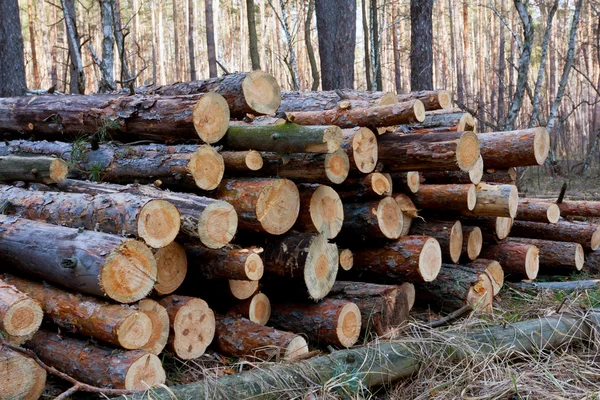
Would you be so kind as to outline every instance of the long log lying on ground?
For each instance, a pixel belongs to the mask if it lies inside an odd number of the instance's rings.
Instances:
[[[3,367],[0,371],[0,398],[4,399],[25,400],[38,400],[44,392],[47,374],[45,370],[34,360],[18,352],[11,350],[3,346],[0,349],[0,362]]]
[[[452,96],[447,90],[424,90],[403,94],[398,94],[397,98],[399,102],[403,102],[413,100],[420,100],[423,104],[426,110],[449,109],[452,105]]]
[[[160,359],[154,355],[141,350],[121,351],[92,344],[87,340],[77,339],[40,330],[26,344],[43,362],[80,381],[99,387],[132,390],[144,390],[164,384],[166,377]]]
[[[215,92],[223,96],[229,105],[232,117],[242,117],[246,114],[275,114],[281,102],[281,89],[273,76],[260,70],[250,72],[239,72],[227,74],[219,77],[188,82],[183,82],[161,86],[146,86],[136,88],[136,93],[149,94],[155,94],[163,96],[184,95]]]
[[[341,347],[352,347],[357,341],[361,331],[361,313],[357,305],[349,301],[332,299],[327,298],[315,304],[287,303],[272,304],[272,308],[270,324],[280,329],[305,334],[312,343],[326,344]]]
[[[269,298],[263,293],[257,293],[245,300],[236,303],[228,308],[227,315],[238,315],[260,325],[266,325],[270,318],[271,314],[271,304]]]
[[[86,231],[17,218],[0,215],[0,258],[9,265],[23,272],[81,292],[98,296],[106,296],[118,302],[129,303],[137,301],[145,297],[152,289],[156,280],[157,266],[153,255],[149,248],[139,241],[124,238],[114,235],[91,231]]]
[[[520,198],[519,201],[518,210],[515,219],[525,221],[549,223],[556,223],[560,219],[561,213],[559,206],[553,203],[544,202],[533,199]]]
[[[5,280],[0,280],[0,329],[9,335],[19,337],[27,336],[33,334],[39,329],[43,317],[43,313],[42,309],[38,303],[24,292]]]
[[[481,258],[495,260],[499,262],[507,277],[512,280],[517,279],[526,279],[533,280],[537,277],[539,270],[540,251],[536,246],[527,244],[518,243],[502,242],[500,244],[485,246],[480,254]]]
[[[362,127],[358,127],[356,128],[343,130],[343,140],[341,146],[346,152],[350,160],[351,164],[355,165],[360,172],[367,173],[373,172],[377,164],[378,158],[378,150],[377,137],[370,128]]]
[[[288,121],[301,125],[334,125],[344,128],[351,128],[359,126],[367,127],[371,126],[378,127],[382,127],[423,121],[425,117],[425,111],[422,102],[418,100],[408,101],[408,102],[364,108],[352,108],[348,109],[340,108],[322,111],[301,111],[297,112],[291,111],[285,113]]]
[[[333,109],[339,107],[339,103],[345,100],[351,101],[358,101],[373,106],[397,103],[398,101],[395,94],[390,92],[371,92],[355,90],[343,89],[339,91],[282,91],[281,94],[282,99],[281,104],[278,110],[279,113],[289,111],[317,111]]]
[[[430,236],[436,239],[440,245],[442,253],[442,259],[448,262],[458,263],[462,252],[463,244],[463,233],[461,221],[453,221],[417,220],[412,223],[410,231],[410,235]]]
[[[86,336],[90,336],[125,349],[139,349],[146,345],[154,331],[151,319],[143,312],[113,304],[109,304],[90,296],[77,295],[50,285],[35,282],[13,276],[3,275],[4,281],[24,292],[40,304],[47,319],[68,331]]]
[[[156,355],[160,354],[166,346],[168,341],[170,330],[170,323],[168,314],[165,307],[161,306],[157,301],[150,299],[143,299],[138,304],[138,309],[146,314],[150,319],[152,323],[152,334],[147,342],[141,349]]]
[[[349,201],[361,201],[380,198],[384,196],[391,196],[393,183],[385,174],[374,172],[367,175],[362,175],[355,178],[350,178],[345,181],[343,186],[337,188],[337,192],[342,199]]]
[[[264,249],[255,247],[249,248],[242,248],[233,244],[220,249],[210,249],[200,245],[194,245],[186,244],[185,248],[187,253],[190,267],[189,275],[193,281],[202,280],[228,279],[257,281],[263,277],[264,267],[261,255]]]
[[[261,360],[278,359],[291,360],[300,357],[308,352],[308,345],[303,337],[290,332],[283,331],[254,323],[244,318],[224,316],[217,315],[216,326],[215,345],[222,354],[234,356],[251,356]]]
[[[313,233],[322,233],[328,239],[332,239],[336,237],[342,228],[344,217],[343,205],[339,195],[335,190],[328,186],[322,185],[298,185],[300,196],[300,213],[293,229],[300,232]]]
[[[465,215],[480,216],[505,217],[515,218],[519,204],[518,193],[517,187],[513,185],[492,185],[485,183],[476,184],[476,203],[472,210],[461,210]]]
[[[355,238],[359,237],[365,240],[376,238],[391,239],[396,239],[401,236],[403,229],[403,220],[401,208],[392,197],[386,197],[381,200],[362,203],[348,203],[343,205],[344,211],[344,219],[343,228],[340,233],[343,238],[348,238],[350,235]]]
[[[577,201],[563,200],[558,206],[560,210],[560,215],[565,216],[569,216],[592,217],[596,218],[600,217],[600,201],[587,201],[583,200]],[[534,200],[536,201],[549,203],[549,201],[545,199]]]
[[[578,243],[553,241],[542,239],[536,239],[512,238],[508,238],[508,243],[519,243],[533,245],[539,248],[539,254],[540,274],[547,275],[564,274],[569,275],[582,269],[584,265],[585,257],[583,247]]]
[[[69,171],[67,163],[63,160],[59,158],[43,157],[13,156],[9,155],[0,157],[0,181],[19,181],[49,183],[60,183],[66,179]]]
[[[495,169],[486,167],[483,174],[482,181],[488,183],[504,184],[508,184],[515,185],[517,180],[517,171],[515,167],[511,167],[504,169]]]
[[[481,182],[483,174],[483,162],[481,156],[476,164],[469,172],[459,171],[426,171],[420,173],[420,179],[421,183],[426,184],[478,184]]]
[[[579,243],[583,246],[584,250],[589,250],[596,251],[600,246],[600,225],[588,223],[583,223],[560,221],[554,224],[549,224],[534,222],[518,221],[514,221],[511,233],[513,237],[534,238],[532,239],[541,238],[548,240]]]
[[[140,238],[150,247],[159,248],[166,246],[173,242],[180,230],[180,214],[175,206],[164,200],[157,200],[147,197],[138,196],[127,193],[103,194],[94,195],[74,193],[48,192],[35,191],[0,185],[0,203],[8,202],[5,214],[14,215],[32,220],[38,220],[52,224],[99,231],[107,233],[131,235]]]
[[[213,382],[202,381],[189,384],[154,390],[152,394],[157,400],[171,400],[173,395],[182,398],[197,396],[201,398],[220,393],[222,398],[250,398],[263,400],[278,399],[283,391],[292,396],[303,396],[309,389],[326,384],[339,376],[339,366],[343,365],[360,379],[364,387],[373,387],[391,383],[397,380],[413,376],[421,367],[428,365],[414,354],[421,354],[419,348],[424,343],[407,341],[391,341],[378,343],[376,350],[370,345],[335,352],[331,354],[289,364],[278,364],[265,368],[259,368],[240,374],[224,376]],[[473,351],[486,354],[501,356],[517,356],[522,353],[536,354],[547,349],[553,349],[575,342],[589,342],[590,338],[600,321],[599,315],[594,310],[583,319],[569,314],[560,314],[508,325],[504,324],[479,330],[472,330],[465,333],[448,332],[447,341],[449,348],[443,348],[459,360],[471,358]],[[141,400],[147,397],[146,392],[131,396],[131,400]],[[439,351],[438,345],[431,345],[430,351]]]
[[[438,110],[434,111],[427,111],[424,121],[420,123],[401,126],[396,129],[404,133],[424,134],[437,131],[453,132],[475,131],[476,123],[472,115],[459,110],[448,112],[448,110]]]
[[[347,300],[357,305],[361,313],[361,323],[362,331],[367,334],[372,332],[380,336],[388,336],[408,320],[409,314],[415,299],[415,289],[411,283],[405,283],[401,285],[383,285],[360,282],[336,281],[328,297],[334,299]]]
[[[596,280],[585,280],[553,282],[522,282],[512,283],[511,286],[518,288],[522,290],[533,289],[549,290],[566,291],[578,291],[590,289],[596,289],[600,288],[600,280],[594,279]]]
[[[223,181],[214,194],[216,198],[229,202],[237,211],[239,219],[239,227],[243,229],[269,233],[273,235],[280,235],[291,229],[298,217],[300,205],[300,199],[297,186],[288,179],[228,179]]]
[[[36,136],[41,139],[63,139],[80,135],[90,136],[97,135],[104,141],[107,137],[124,142],[138,140],[155,140],[160,141],[190,139],[201,139],[208,143],[214,143],[223,137],[229,124],[230,112],[224,97],[214,93],[197,95],[181,96],[136,95],[132,96],[106,95],[102,94],[79,96],[45,96],[4,98],[0,100],[0,108],[6,110],[0,117],[0,127],[2,131]]]
[[[171,328],[171,333],[168,344],[171,350],[180,358],[186,360],[192,359],[201,356],[212,341],[214,337],[215,329],[215,317],[213,312],[204,300],[187,296],[171,295],[159,300],[159,304],[166,308],[169,317]]]
[[[264,260],[265,277],[288,281],[280,283],[279,288],[285,290],[293,287],[293,281],[301,281],[302,291],[312,299],[319,300],[327,295],[334,283],[338,272],[339,260],[337,245],[328,243],[326,237],[322,235],[292,233],[278,238],[270,238],[265,245]]]
[[[246,151],[226,151],[220,153],[224,161],[225,170],[229,176],[234,176],[247,173],[251,171],[258,171],[263,167],[264,163],[261,153],[254,150],[250,150]]]
[[[482,232],[480,228],[476,226],[462,226],[463,234],[463,247],[462,254],[470,260],[475,260],[479,255],[482,249],[483,243],[483,237]]]
[[[421,173],[417,171],[410,171],[406,172],[399,172],[390,174],[394,190],[406,193],[416,193],[419,191],[421,183]]]
[[[348,271],[340,271],[340,277],[345,280],[361,281],[379,283],[405,281],[412,282],[423,281],[428,282],[434,280],[438,273],[442,263],[442,257],[440,245],[434,238],[423,236],[404,236],[395,241],[379,247],[354,249],[354,267]]]
[[[550,146],[550,140],[548,132],[544,127],[537,128],[504,132],[484,133],[478,134],[481,147],[481,154],[484,160],[485,168],[509,168],[513,167],[542,165],[545,161],[548,155]]]
[[[94,194],[101,193],[107,194],[128,193],[151,198],[165,200],[176,206],[181,216],[181,230],[185,235],[195,238],[199,238],[204,245],[211,248],[221,248],[230,242],[237,231],[238,223],[238,216],[233,206],[227,202],[199,196],[193,194],[165,191],[150,185],[129,185],[125,186],[113,184],[99,184],[94,182],[73,180],[69,179],[59,185],[59,189],[70,192]]]
[[[188,268],[188,262],[185,250],[179,243],[174,242],[162,248],[154,251],[153,250],[157,265],[157,279],[153,290],[159,295],[166,295],[175,292],[183,282],[186,276]]]
[[[421,185],[418,192],[412,195],[414,202],[419,209],[449,210],[460,211],[469,211],[474,209],[477,201],[477,197],[476,186],[472,184],[467,184],[463,185]]]
[[[465,263],[464,267],[471,269],[479,273],[485,273],[490,279],[493,289],[493,295],[496,296],[504,285],[504,271],[501,265],[498,261],[485,259],[476,259],[466,264]]]

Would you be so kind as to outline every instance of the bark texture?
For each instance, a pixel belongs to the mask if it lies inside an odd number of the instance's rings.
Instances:
[[[235,245],[231,245],[220,249],[210,249],[200,245],[187,245],[185,246],[190,266],[190,271],[189,275],[192,280],[202,279],[209,280],[221,279],[248,280],[258,281],[262,277],[264,270],[264,266],[261,256],[263,249],[258,247],[244,248]]]
[[[0,43],[4,43],[3,50],[0,54],[0,98],[5,97],[21,96],[25,95],[27,89],[24,59],[23,40],[21,25],[19,14],[19,7],[18,0],[8,0],[0,2],[0,14],[2,15],[3,23],[0,27]]]
[[[410,55],[411,73],[411,90],[413,91],[433,89],[433,24],[432,20],[433,0],[425,0],[423,1],[411,0],[410,4],[411,32],[411,51]]]
[[[514,221],[511,232],[511,236],[536,239],[541,238],[547,240],[569,242],[573,242],[581,244],[586,251],[596,251],[600,246],[600,226],[590,223],[572,222],[560,221],[555,224],[521,221]]]

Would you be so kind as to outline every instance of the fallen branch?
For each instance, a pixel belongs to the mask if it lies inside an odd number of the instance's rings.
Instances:
[[[442,326],[454,320],[459,318],[463,315],[469,312],[473,311],[473,305],[467,304],[444,317],[437,320],[431,321],[425,324],[427,327],[434,328]]]

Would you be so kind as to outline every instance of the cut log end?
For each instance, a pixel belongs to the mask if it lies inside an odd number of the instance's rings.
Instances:
[[[217,188],[223,177],[225,169],[223,156],[216,151],[211,145],[203,145],[198,148],[191,156],[187,166],[188,170],[192,176],[197,186],[203,190],[212,190]]]
[[[426,112],[424,104],[419,100],[417,99],[418,100],[414,100],[413,107],[412,107],[414,114],[415,120],[419,122],[423,122],[425,120],[426,116]]]
[[[396,94],[392,92],[386,92],[377,100],[376,104],[379,106],[394,104],[396,104],[399,102]]]
[[[529,280],[533,280],[537,277],[539,270],[539,247],[532,245],[528,249],[526,254],[525,263],[525,269],[526,275]]]
[[[477,203],[477,189],[475,185],[470,185],[467,195],[467,204],[468,210],[472,211],[475,207]]]
[[[439,90],[437,94],[439,106],[443,109],[451,109],[452,107],[452,98],[451,93],[445,90]]]
[[[245,163],[249,170],[253,171],[257,171],[263,168],[263,160],[262,156],[259,151],[251,150],[246,153],[247,154],[245,158]]]
[[[137,312],[130,315],[121,322],[116,332],[119,344],[124,348],[130,350],[139,349],[146,345],[152,336],[153,330],[153,326],[152,321],[148,315],[143,312]]]
[[[339,262],[339,256],[337,246],[328,242],[325,236],[320,234],[313,239],[309,247],[304,268],[304,281],[310,297],[315,300],[319,300],[325,297],[329,293],[335,282],[337,274]]]
[[[430,282],[435,279],[440,271],[442,264],[442,252],[438,241],[433,238],[429,238],[423,246],[419,256],[419,271],[421,276],[425,282]]]
[[[339,251],[339,257],[340,267],[344,270],[346,271],[350,270],[353,266],[353,254],[351,250],[349,249],[343,249]]]
[[[484,312],[491,312],[493,304],[494,292],[493,286],[490,278],[484,273],[478,275],[478,281],[473,285],[471,287],[468,292],[466,302],[470,305],[477,311]]]
[[[44,391],[46,380],[46,371],[38,365],[36,361],[17,352],[4,348],[0,352],[0,362],[4,366],[0,371],[0,398],[7,399],[38,400]]]
[[[559,221],[560,217],[560,209],[558,205],[553,203],[548,206],[547,214],[548,222],[551,223],[556,223]]]
[[[258,220],[264,230],[268,233],[275,235],[280,235],[292,228],[298,218],[300,205],[300,195],[297,187],[292,181],[285,179],[279,179],[274,181],[262,190],[257,200],[255,212]]]
[[[371,185],[372,189],[376,194],[381,195],[387,195],[391,194],[392,184],[390,180],[385,175],[381,173],[376,172],[371,174]]]
[[[157,274],[157,264],[154,256],[152,252],[147,246],[140,242],[135,240],[127,240],[109,255],[105,264],[103,265],[100,277],[100,284],[105,294],[109,297],[118,302],[125,303],[131,303],[142,299],[147,296],[152,289],[155,283]]]
[[[325,166],[324,166],[326,175],[331,182],[337,184],[343,183],[346,179],[349,173],[350,167],[350,163],[347,154],[341,149],[331,154],[327,154],[325,158]]]
[[[157,387],[164,384],[166,379],[166,375],[160,359],[155,354],[145,354],[130,365],[125,378],[125,390],[146,390],[149,388]]]
[[[401,235],[402,236],[408,235],[411,227],[413,218],[418,218],[418,211],[415,205],[410,198],[410,197],[404,194],[400,194],[394,197],[396,202],[402,211],[403,227]]]
[[[319,150],[314,152],[322,153],[323,152],[329,153],[333,153],[339,150],[343,139],[343,132],[341,128],[337,126],[329,126],[324,130],[323,137],[323,142],[325,146],[325,151]],[[313,152],[308,147],[306,152]]]
[[[549,134],[545,127],[541,127],[536,129],[534,140],[534,153],[536,161],[540,165],[544,165],[545,161],[548,156],[550,147],[550,139]]]
[[[513,218],[505,217],[497,217],[495,223],[495,231],[496,235],[499,240],[504,240],[509,236],[514,220]]]
[[[150,201],[144,205],[139,214],[137,224],[138,236],[149,246],[155,248],[161,248],[166,246],[174,241],[180,229],[180,214],[177,208],[172,204],[164,200],[155,199]]]
[[[338,235],[342,228],[344,217],[342,202],[337,192],[329,186],[321,185],[313,192],[310,201],[309,210],[312,223],[318,232],[324,234],[327,239],[335,238]]]
[[[509,196],[508,201],[508,209],[510,216],[513,220],[516,216],[518,208],[519,201],[518,194],[518,190],[516,186],[514,185],[510,185],[511,187]]]
[[[377,213],[378,225],[384,236],[391,239],[397,239],[402,235],[404,222],[402,210],[393,197],[386,197],[379,202],[376,212]]]
[[[582,270],[583,267],[585,262],[585,258],[583,246],[579,244],[577,244],[575,254],[575,266],[578,271]]]
[[[271,306],[269,298],[264,294],[262,293],[258,293],[253,296],[249,306],[249,312],[248,319],[251,321],[261,325],[266,325],[270,318],[271,312]]]
[[[486,268],[486,272],[491,281],[493,289],[493,296],[497,295],[500,291],[504,283],[504,273],[503,269],[498,261],[492,260],[491,261]]]
[[[301,336],[297,336],[291,340],[283,353],[283,358],[287,360],[292,360],[300,357],[308,353],[308,345],[305,339]]]
[[[149,299],[143,299],[138,304],[140,311],[144,312],[150,319],[152,324],[152,333],[146,344],[143,345],[141,349],[156,355],[160,354],[167,344],[170,331],[170,323],[168,314],[166,309],[156,301]]]
[[[268,115],[275,114],[281,103],[281,89],[275,78],[271,75],[261,70],[256,70],[247,74],[242,83],[242,89],[245,100],[249,107],[258,114],[263,114]]]
[[[590,246],[590,247],[592,251],[596,251],[600,246],[600,227],[599,225],[592,235]]]
[[[457,126],[457,130],[458,132],[469,131],[475,131],[476,127],[476,122],[472,115],[469,113],[464,113],[462,117],[461,117]]]
[[[481,252],[483,245],[483,235],[481,229],[478,227],[474,227],[469,233],[467,240],[467,255],[470,260],[474,260],[478,257]]]
[[[193,111],[193,123],[199,137],[205,142],[211,144],[219,141],[226,133],[229,125],[230,115],[229,105],[222,95],[212,92],[208,92],[203,95],[194,106]]]
[[[65,181],[67,177],[68,173],[68,164],[63,160],[57,158],[50,163],[49,170],[49,180],[51,181],[46,183],[61,183]]]
[[[369,128],[361,127],[356,132],[353,137],[352,144],[353,156],[356,167],[363,173],[371,173],[376,167],[378,159],[378,154],[377,137]]]
[[[421,178],[420,173],[421,172],[415,171],[409,171],[406,175],[407,186],[412,193],[416,193],[419,191]]]
[[[36,332],[40,327],[43,317],[43,312],[39,304],[26,296],[10,305],[6,311],[2,322],[4,329],[8,334],[16,337],[20,337],[30,335]]]
[[[349,302],[343,306],[338,318],[336,330],[336,335],[341,345],[345,347],[351,347],[356,343],[359,337],[361,329],[361,313],[359,307],[353,303]]]
[[[462,171],[469,172],[476,164],[480,155],[480,145],[479,140],[476,134],[472,132],[465,132],[460,138],[456,150],[456,159],[458,166]]]
[[[244,269],[248,280],[253,281],[257,281],[262,278],[264,271],[264,266],[263,261],[259,254],[253,253],[246,258],[244,265]]]
[[[462,225],[460,221],[456,221],[454,225],[452,226],[449,237],[449,244],[450,256],[451,260],[455,263],[459,262],[462,251],[463,245],[463,236]]]
[[[190,300],[178,310],[173,323],[173,330],[174,334],[173,347],[177,356],[185,360],[196,358],[202,355],[213,339],[215,331],[215,317],[213,312],[205,301],[197,298]]]
[[[198,220],[198,232],[201,243],[212,249],[217,249],[229,244],[237,232],[238,224],[238,216],[236,211],[232,205],[225,201],[214,201],[203,210]]]
[[[187,272],[188,266],[187,256],[185,250],[180,244],[175,242],[156,251],[154,255],[157,263],[157,281],[153,289],[160,295],[164,295],[171,294],[180,287],[184,280]]]
[[[480,183],[483,177],[484,171],[484,164],[483,159],[480,154],[477,161],[471,170],[468,172],[471,182],[476,185]]]
[[[259,282],[257,281],[233,280],[228,280],[229,288],[231,293],[236,299],[240,300],[244,300],[250,298],[258,290]]]

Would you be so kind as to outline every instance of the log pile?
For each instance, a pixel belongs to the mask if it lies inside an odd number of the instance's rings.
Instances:
[[[351,347],[363,336],[395,336],[405,323],[414,304],[448,312],[466,305],[479,312],[490,312],[505,280],[535,279],[538,274],[569,274],[587,267],[600,268],[600,258],[586,255],[600,247],[600,225],[564,220],[569,216],[600,216],[598,203],[565,201],[560,204],[517,196],[515,167],[541,165],[549,152],[549,134],[542,128],[479,134],[472,116],[452,108],[451,96],[444,90],[399,95],[366,91],[282,92],[272,76],[257,70],[202,81],[142,89],[132,97],[124,94],[0,99],[0,129],[10,139],[0,144],[0,274],[0,329],[10,343],[24,344],[48,364],[82,382],[106,388],[139,389],[162,385],[166,376],[158,357],[164,349],[185,361],[199,357],[210,347],[225,355],[263,360],[302,358],[315,346]],[[45,378],[25,356],[6,350],[1,355],[32,376],[12,389],[26,398],[35,398]],[[127,144],[140,138],[157,142]],[[38,331],[43,315],[48,324]]]

